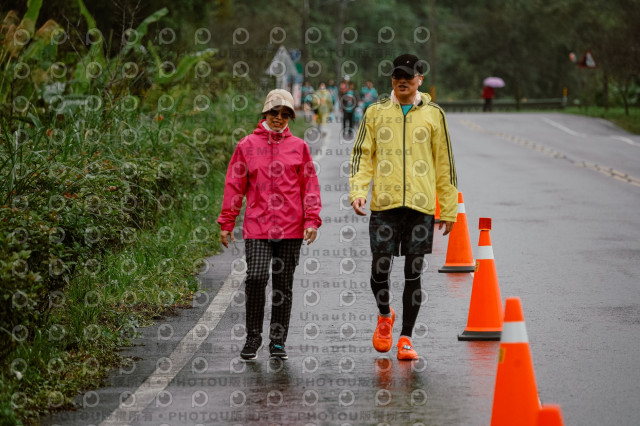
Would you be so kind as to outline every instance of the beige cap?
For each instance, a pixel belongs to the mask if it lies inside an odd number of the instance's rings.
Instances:
[[[293,118],[295,118],[295,110],[293,104],[293,98],[291,94],[287,91],[283,89],[274,89],[268,93],[265,102],[262,113],[265,113],[272,109],[282,106],[287,107],[291,110],[293,114]]]

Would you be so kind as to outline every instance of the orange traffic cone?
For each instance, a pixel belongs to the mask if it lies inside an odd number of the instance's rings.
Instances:
[[[554,404],[547,404],[542,406],[542,407],[538,414],[538,420],[537,426],[563,426],[563,423],[561,411],[561,406]]]
[[[479,218],[479,225],[480,232],[476,264],[476,268],[474,276],[467,325],[463,333],[458,336],[458,340],[481,340],[485,341],[494,340],[500,340],[503,318],[503,309],[490,236],[491,218]]]
[[[456,222],[449,236],[446,260],[445,265],[437,271],[445,273],[454,272],[473,272],[475,268],[471,246],[468,227],[466,217],[466,213],[462,193],[458,191],[458,209]]]
[[[513,425],[524,426],[536,426],[540,408],[534,372],[521,303],[519,298],[506,298],[504,323],[499,352],[499,356],[492,412],[491,426]]]
[[[436,207],[434,217],[435,224],[440,222],[440,208],[438,198],[436,193]]]

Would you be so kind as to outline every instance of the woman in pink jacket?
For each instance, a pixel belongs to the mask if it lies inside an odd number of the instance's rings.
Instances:
[[[285,90],[277,89],[268,93],[262,112],[263,118],[254,131],[239,142],[231,159],[227,172],[222,210],[218,222],[221,227],[221,243],[228,248],[228,237],[234,242],[233,230],[245,196],[247,200],[243,223],[247,269],[245,284],[246,302],[246,323],[247,339],[240,356],[245,360],[255,359],[262,346],[262,328],[264,316],[265,290],[269,277],[270,263],[272,271],[272,311],[269,335],[271,357],[288,358],[284,348],[288,332],[291,309],[293,277],[299,259],[301,244],[304,239],[309,244],[315,240],[321,223],[320,213],[321,207],[319,184],[309,149],[305,141],[292,135],[288,127],[288,120],[295,117],[292,95]]]

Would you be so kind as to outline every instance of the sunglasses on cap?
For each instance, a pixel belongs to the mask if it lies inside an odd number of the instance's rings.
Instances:
[[[393,72],[392,77],[393,79],[400,80],[400,79],[411,80],[420,74],[417,73],[413,75],[401,70],[397,70]]]
[[[268,111],[268,114],[274,117],[278,116],[279,114],[282,118],[283,119],[287,120],[290,119],[292,116],[293,115],[289,112],[283,109],[279,110],[273,110],[273,109]]]

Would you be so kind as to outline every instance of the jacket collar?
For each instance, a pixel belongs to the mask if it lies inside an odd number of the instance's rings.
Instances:
[[[292,136],[290,131],[288,125],[281,131],[274,131],[269,128],[266,122],[266,119],[262,119],[253,133],[257,136],[266,139],[268,144],[274,143],[279,144],[283,140],[288,137]]]
[[[416,91],[416,94],[413,101],[413,104],[417,106],[421,106],[430,102],[431,98],[429,94],[420,92],[421,91]],[[399,102],[393,90],[392,89],[390,96],[392,102],[399,104]]]

